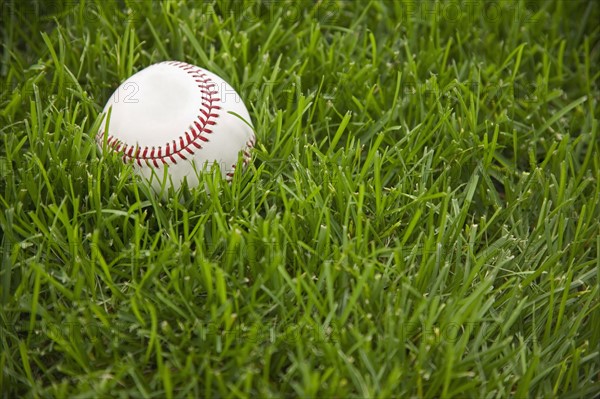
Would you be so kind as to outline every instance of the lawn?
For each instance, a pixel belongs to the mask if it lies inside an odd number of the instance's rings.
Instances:
[[[230,1],[145,1],[9,0],[1,4],[0,123],[0,397],[115,398],[231,397],[400,398],[585,398],[600,393],[600,146],[599,121],[600,5],[594,1]],[[185,189],[162,201],[115,155],[102,155],[94,142],[104,104],[119,84],[140,69],[164,60],[181,60],[216,72],[238,90],[248,107],[258,137],[251,164],[229,183],[216,174],[204,173],[200,190]]]

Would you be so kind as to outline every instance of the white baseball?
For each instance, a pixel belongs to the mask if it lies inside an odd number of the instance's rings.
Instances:
[[[170,186],[177,190],[186,178],[189,188],[198,186],[200,172],[218,163],[224,178],[231,180],[241,152],[244,166],[248,165],[256,139],[251,120],[246,107],[238,94],[230,85],[217,75],[199,67],[178,61],[165,61],[148,67],[132,76],[120,85],[107,102],[103,112],[106,116],[96,138],[99,148],[119,152],[124,162],[132,162],[136,173],[146,179],[157,193]]]

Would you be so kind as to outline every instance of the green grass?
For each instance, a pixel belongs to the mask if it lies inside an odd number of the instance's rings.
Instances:
[[[600,200],[599,111],[600,7],[595,1],[405,2],[218,2],[80,1],[18,2],[2,3],[0,89],[0,397],[211,397],[584,398],[600,393]],[[251,167],[228,184],[210,173],[202,177],[213,194],[186,190],[163,203],[115,157],[101,157],[93,139],[102,108],[116,86],[136,71],[167,58],[185,61],[217,72],[239,90],[249,109],[259,139]]]

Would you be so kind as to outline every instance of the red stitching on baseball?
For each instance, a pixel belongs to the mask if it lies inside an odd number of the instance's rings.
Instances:
[[[255,137],[254,135],[246,142],[246,146],[242,153],[243,155],[243,159],[242,161],[243,167],[247,167],[251,160],[251,151],[255,145]],[[226,181],[232,181],[235,171],[237,164],[231,165],[232,171],[226,173]]]
[[[219,92],[211,89],[217,85],[199,68],[183,62],[171,61],[167,61],[166,64],[178,67],[197,79],[195,81],[202,94],[202,106],[199,110],[202,114],[197,116],[198,121],[193,121],[189,128],[191,135],[186,131],[171,143],[166,143],[164,156],[162,153],[162,147],[158,145],[158,151],[155,155],[155,147],[128,145],[122,142],[115,137],[111,135],[107,137],[107,146],[118,152],[123,152],[123,162],[127,162],[131,159],[137,161],[138,165],[142,167],[142,161],[149,165],[151,162],[157,169],[159,165],[157,161],[161,161],[165,165],[169,161],[174,164],[178,163],[174,157],[176,155],[184,160],[188,159],[182,153],[186,151],[193,156],[194,152],[193,147],[199,150],[203,148],[201,142],[208,142],[209,140],[204,134],[211,134],[212,130],[207,128],[208,125],[216,125],[215,119],[219,117],[219,113],[213,112],[222,109],[217,105],[212,104],[221,98],[212,97]],[[99,131],[96,138],[100,143],[103,138],[104,131]]]

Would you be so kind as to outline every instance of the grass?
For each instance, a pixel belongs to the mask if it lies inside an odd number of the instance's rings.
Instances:
[[[586,1],[414,2],[235,2],[57,1],[10,1],[2,6],[0,193],[0,397],[254,397],[583,398],[600,393],[600,277],[599,36],[599,5]],[[101,157],[93,139],[102,107],[116,86],[136,71],[167,58],[186,61],[219,73],[241,93],[250,111],[259,140],[251,167],[228,184],[212,173],[202,176],[209,190],[185,190],[162,202],[115,157]]]

